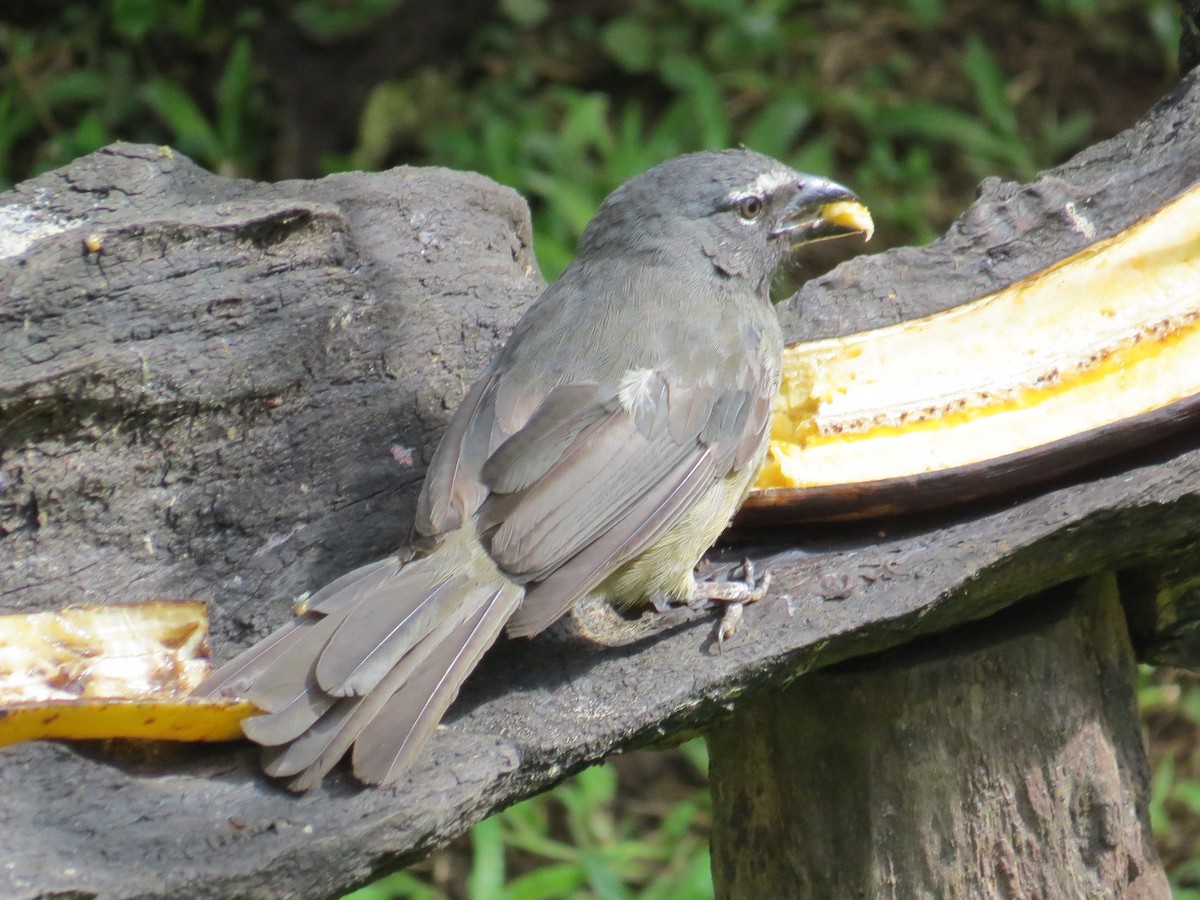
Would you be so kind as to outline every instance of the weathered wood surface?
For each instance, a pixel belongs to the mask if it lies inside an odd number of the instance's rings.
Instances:
[[[804,676],[785,689],[756,699],[708,733],[714,806],[713,867],[717,896],[734,900],[780,897],[940,898],[946,900],[1002,897],[1170,900],[1170,887],[1155,851],[1147,806],[1150,774],[1142,744],[1135,692],[1136,667],[1114,577],[1110,573],[1046,592],[994,616],[895,651]]]
[[[424,461],[462,390],[536,291],[525,210],[515,196],[477,177],[414,169],[266,186],[222,180],[152,148],[121,146],[101,152],[0,196],[0,217],[10,224],[0,277],[0,601],[7,611],[162,595],[202,597],[218,608],[215,643],[221,657],[282,621],[294,595],[403,541]],[[504,644],[488,659],[411,775],[393,789],[359,791],[340,770],[321,790],[294,797],[262,780],[249,748],[184,749],[147,756],[95,747],[32,743],[0,752],[0,832],[6,840],[0,895],[25,898],[59,891],[108,897],[324,896],[412,860],[500,806],[548,787],[569,773],[622,747],[647,745],[710,724],[739,702],[807,671],[979,618],[1055,584],[1103,569],[1137,568],[1149,585],[1161,559],[1193,553],[1200,529],[1200,436],[1188,435],[1094,470],[1055,490],[917,520],[740,534],[726,558],[748,554],[776,572],[772,599],[747,611],[745,631],[716,655],[710,622],[671,617],[658,636],[634,646],[589,652],[547,639]],[[870,326],[944,307],[1023,276],[1146,214],[1200,176],[1200,81],[1193,75],[1136,127],[1027,186],[991,183],[945,238],[928,247],[859,260],[806,287],[799,312],[784,313],[793,340]]]

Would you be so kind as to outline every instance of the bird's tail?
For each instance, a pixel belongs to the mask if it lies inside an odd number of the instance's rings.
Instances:
[[[224,694],[245,697],[267,713],[243,722],[246,736],[264,746],[264,769],[273,776],[293,778],[288,787],[303,791],[315,785],[353,744],[354,774],[364,782],[386,784],[401,777],[417,756],[470,673],[523,598],[523,589],[502,575],[480,547],[459,532],[429,556],[404,565],[396,557],[368,564],[332,582],[312,597],[304,614],[215,671],[196,691],[201,695]]]

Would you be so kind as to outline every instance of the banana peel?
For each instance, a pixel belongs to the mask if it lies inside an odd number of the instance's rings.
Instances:
[[[1130,227],[1008,287],[943,312],[870,331],[792,346],[785,350],[783,382],[774,412],[768,460],[738,520],[743,523],[865,517],[939,506],[1045,480],[1185,425],[1200,412],[1200,188],[1198,184]]]
[[[40,738],[93,739],[122,738],[179,741],[223,741],[241,738],[240,720],[258,711],[251,704],[241,701],[189,699],[189,694],[209,673],[207,608],[203,602],[158,600],[126,605],[75,607],[53,612],[0,616],[0,746]]]

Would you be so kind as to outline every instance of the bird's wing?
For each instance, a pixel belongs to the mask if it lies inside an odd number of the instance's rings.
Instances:
[[[522,428],[495,450],[482,468],[481,480],[489,493],[479,509],[477,525],[481,541],[504,572],[526,586],[526,598],[509,623],[510,634],[532,634],[544,629],[621,565],[647,549],[723,478],[751,462],[769,427],[772,387],[770,381],[743,367],[743,376],[720,388],[673,383],[669,374],[648,369],[620,386],[568,385],[552,390]]]
[[[486,496],[486,491],[478,479],[478,472],[494,446],[493,434],[496,429],[495,410],[495,389],[499,379],[494,366],[482,374],[465,396],[446,430],[430,463],[418,501],[414,529],[417,535],[432,539],[460,528]]]

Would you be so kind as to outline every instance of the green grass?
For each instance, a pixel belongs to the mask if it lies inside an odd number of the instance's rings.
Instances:
[[[1200,678],[1195,674],[1176,670],[1141,667],[1138,692],[1152,770],[1151,791],[1149,806],[1151,825],[1161,857],[1166,866],[1175,900],[1200,900],[1200,704]]]
[[[467,838],[413,871],[397,873],[347,896],[347,900],[427,900],[455,896],[492,900],[549,900],[566,897],[602,900],[704,900],[713,896],[707,849],[711,802],[703,781],[707,763],[704,742],[695,739],[670,755],[667,768],[686,767],[695,781],[677,792],[682,795],[668,801],[653,797],[633,802],[619,788],[619,762],[586,769],[549,793],[518,804],[474,826]]]

